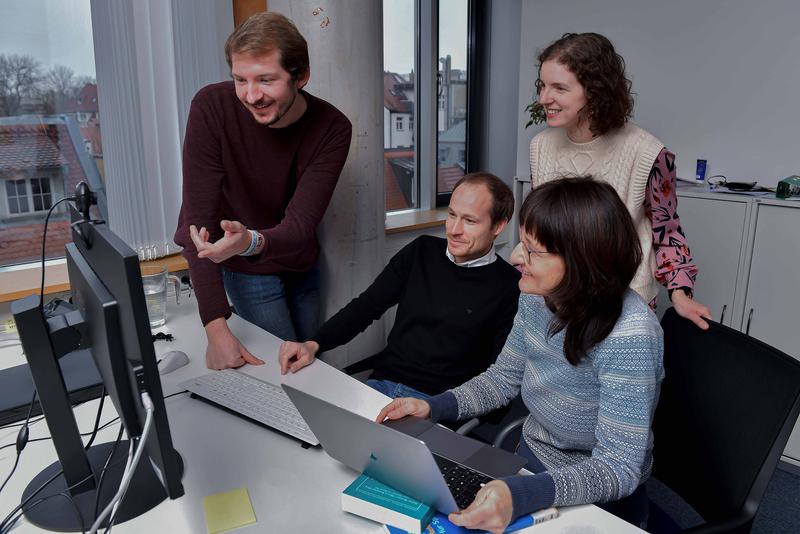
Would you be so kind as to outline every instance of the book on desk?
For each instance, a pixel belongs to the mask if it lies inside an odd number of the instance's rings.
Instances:
[[[353,481],[342,493],[342,509],[347,512],[355,514],[380,523],[389,524],[401,530],[397,532],[411,532],[420,534],[430,521],[435,511],[433,508],[394,489],[372,478],[362,474]]]

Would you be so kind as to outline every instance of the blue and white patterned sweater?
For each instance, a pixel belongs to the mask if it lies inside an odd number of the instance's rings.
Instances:
[[[504,479],[512,490],[515,517],[545,507],[614,501],[629,495],[649,476],[652,466],[652,421],[663,377],[663,333],[654,313],[634,291],[627,290],[621,315],[609,336],[594,347],[576,367],[568,363],[563,352],[564,330],[549,338],[546,331],[553,316],[541,296],[521,294],[513,328],[497,361],[483,373],[460,386],[431,399],[432,419],[465,419],[483,414],[508,404],[521,390],[522,398],[530,413],[523,426],[524,443],[543,464],[547,471],[531,476],[517,476]]]

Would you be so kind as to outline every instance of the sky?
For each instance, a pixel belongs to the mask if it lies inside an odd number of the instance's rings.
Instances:
[[[384,32],[384,70],[403,74],[409,73],[414,67],[414,8],[415,0],[383,0]],[[439,57],[444,57],[449,53],[452,57],[452,68],[466,70],[467,34],[467,0],[440,0],[439,9]]]
[[[45,70],[59,64],[70,67],[77,75],[95,76],[94,57],[89,0],[0,0],[0,53],[29,54],[41,61]],[[414,67],[414,10],[415,0],[384,0],[384,69],[403,74],[409,73]],[[467,0],[440,0],[439,56],[452,55],[452,69],[466,69],[467,18]]]
[[[0,5],[0,53],[30,55],[41,62],[45,71],[56,65],[64,65],[72,69],[77,76],[86,75],[95,78],[95,67],[91,25],[90,0],[1,0]]]

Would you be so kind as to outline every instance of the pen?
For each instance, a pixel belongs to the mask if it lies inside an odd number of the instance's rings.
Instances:
[[[556,518],[559,516],[558,508],[552,507],[547,509],[539,510],[533,514],[520,517],[508,525],[504,532],[507,534],[513,532]]]

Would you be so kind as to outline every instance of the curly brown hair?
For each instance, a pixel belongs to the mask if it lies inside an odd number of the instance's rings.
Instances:
[[[632,115],[634,103],[631,81],[626,77],[624,60],[615,50],[608,38],[596,33],[565,33],[561,38],[552,43],[538,55],[538,72],[541,73],[541,64],[552,59],[565,66],[574,74],[586,93],[588,117],[590,121],[590,128],[593,134],[600,135],[622,127]],[[537,76],[536,89],[538,95],[542,86],[542,82]]]

